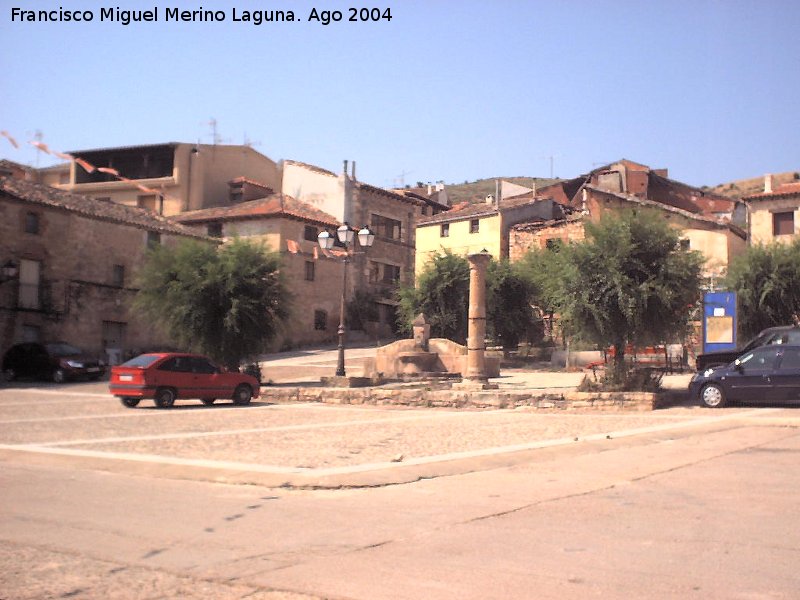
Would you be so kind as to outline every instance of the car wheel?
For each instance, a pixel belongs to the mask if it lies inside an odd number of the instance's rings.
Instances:
[[[16,379],[17,375],[16,371],[12,368],[8,367],[3,372],[5,381],[10,382]]]
[[[241,384],[235,390],[233,398],[234,404],[239,405],[246,405],[250,403],[252,396],[252,390],[249,385]]]
[[[723,390],[718,384],[710,383],[703,387],[700,393],[700,398],[704,406],[711,408],[719,408],[724,406],[726,402],[725,396]]]
[[[122,404],[126,407],[131,408],[136,407],[139,403],[141,399],[129,397],[121,397],[120,400]]]
[[[52,378],[53,382],[58,383],[62,383],[66,380],[66,375],[63,369],[55,369],[52,374]]]
[[[214,398],[205,398],[201,399],[202,403],[207,406],[210,406],[214,404],[216,399]]]
[[[175,390],[168,388],[160,388],[156,391],[155,398],[155,403],[158,408],[168,408],[173,406],[176,398],[176,394]]]

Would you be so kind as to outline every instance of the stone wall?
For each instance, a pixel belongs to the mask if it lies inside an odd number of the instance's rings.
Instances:
[[[19,279],[3,283],[0,292],[0,356],[11,344],[30,339],[35,333],[41,341],[68,341],[94,354],[103,355],[112,342],[107,339],[109,326],[123,329],[122,351],[173,344],[129,309],[135,292],[135,275],[145,260],[148,231],[135,226],[98,219],[53,207],[3,197],[0,203],[0,256],[18,261],[32,261],[39,264],[40,272],[39,285],[30,290],[30,298],[39,299],[38,306],[18,306],[22,283]],[[39,233],[26,233],[24,227],[25,215],[30,212],[39,216]],[[180,237],[161,233],[161,243],[170,246],[176,244]],[[117,280],[121,267],[122,281]]]
[[[302,403],[315,402],[331,404],[482,409],[512,409],[525,408],[548,411],[576,410],[589,411],[651,411],[660,404],[660,395],[655,393],[605,392],[569,392],[565,393],[541,391],[516,392],[480,391],[471,392],[450,390],[447,384],[424,384],[355,388],[285,387],[262,388],[261,400],[279,403]]]

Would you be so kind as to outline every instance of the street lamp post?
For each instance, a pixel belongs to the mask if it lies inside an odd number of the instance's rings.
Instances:
[[[338,330],[338,355],[336,377],[346,377],[345,362],[345,309],[347,274],[347,267],[350,261],[350,257],[356,253],[350,251],[356,236],[354,229],[346,222],[336,230],[337,239],[345,246],[345,255],[343,259],[343,275],[340,308],[340,318]],[[359,245],[366,250],[374,243],[375,234],[365,225],[357,234]],[[330,250],[334,244],[333,235],[327,231],[322,231],[318,236],[318,242],[320,247],[325,250]]]

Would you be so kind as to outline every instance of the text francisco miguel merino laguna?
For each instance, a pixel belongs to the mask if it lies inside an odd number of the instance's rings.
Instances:
[[[143,10],[124,10],[117,7],[100,8],[99,21],[115,22],[125,25],[136,22],[159,22],[162,13],[166,22],[217,22],[226,21],[228,16],[224,10],[206,10],[201,7],[196,10],[185,10],[167,7],[162,10],[156,6],[151,9]],[[50,10],[28,10],[13,6],[11,13],[11,22],[89,22],[95,20],[95,10],[69,10],[62,7]],[[231,8],[231,22],[248,22],[259,26],[262,22],[281,21],[298,21],[292,10],[242,10]]]

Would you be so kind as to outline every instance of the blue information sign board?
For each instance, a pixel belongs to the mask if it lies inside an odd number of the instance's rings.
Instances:
[[[725,350],[731,350],[737,348],[737,301],[735,292],[708,292],[704,294],[703,309],[703,353]]]

